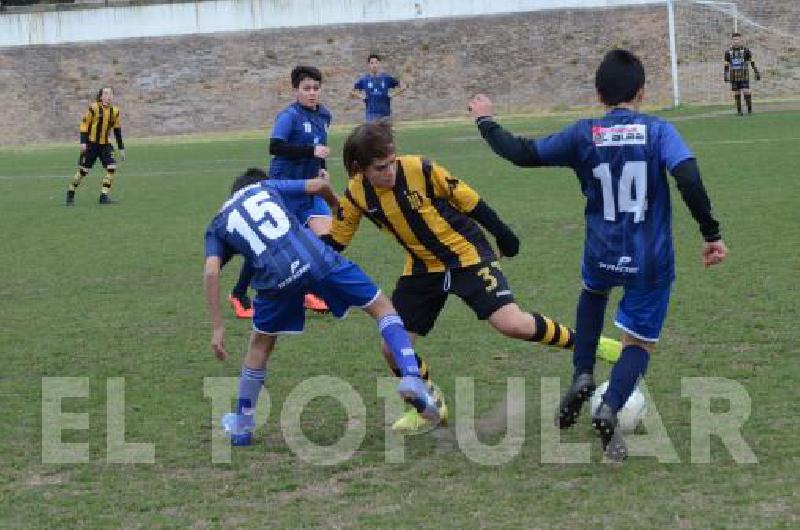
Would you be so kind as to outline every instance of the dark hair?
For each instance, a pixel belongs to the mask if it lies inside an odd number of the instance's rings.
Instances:
[[[732,39],[734,37],[741,37],[741,33],[737,32],[733,32],[731,35]]]
[[[382,60],[381,56],[375,53],[373,53],[368,56],[367,63],[369,63],[373,58],[379,60],[377,61],[382,61]]]
[[[344,143],[343,152],[343,160],[346,171],[350,177],[365,169],[376,159],[388,157],[395,152],[392,125],[390,119],[386,118],[381,119],[360,125],[353,130]]]
[[[250,168],[241,175],[235,178],[231,188],[231,195],[235,194],[238,191],[243,188],[259,182],[268,178],[267,174],[262,170],[258,168]]]
[[[102,94],[103,90],[108,89],[112,91],[113,93],[113,89],[109,86],[104,86],[99,89],[97,94],[96,97],[96,101],[99,102],[100,102],[102,98]]]
[[[595,86],[602,102],[606,105],[612,106],[631,101],[635,98],[640,89],[644,88],[645,80],[645,73],[643,65],[637,56],[627,50],[615,49],[608,52],[604,57],[596,72],[595,81]]]
[[[308,78],[322,83],[322,74],[318,68],[310,66],[296,66],[291,72],[291,77],[292,87],[296,89],[304,79]]]

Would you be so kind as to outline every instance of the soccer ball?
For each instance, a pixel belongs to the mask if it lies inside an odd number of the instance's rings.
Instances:
[[[619,425],[623,432],[633,432],[639,424],[647,411],[647,402],[638,385],[637,385],[629,398],[621,410],[617,414]],[[608,387],[609,383],[607,380],[597,388],[591,397],[590,403],[592,415],[596,412],[601,403],[603,395]]]

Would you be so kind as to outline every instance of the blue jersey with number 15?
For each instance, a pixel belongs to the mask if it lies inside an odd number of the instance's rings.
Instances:
[[[240,254],[253,265],[255,272],[251,285],[260,293],[273,295],[292,290],[303,290],[305,286],[324,278],[337,266],[345,262],[344,258],[324,243],[309,229],[301,225],[295,216],[287,210],[284,200],[305,194],[305,181],[299,180],[274,181],[268,180],[241,189],[226,202],[208,225],[205,236],[205,255],[221,257],[223,264],[236,254]]]
[[[586,200],[583,275],[613,284],[640,287],[664,285],[674,281],[674,258],[671,230],[671,208],[669,186],[665,175],[683,161],[694,157],[672,124],[660,118],[625,109],[614,109],[601,118],[580,120],[555,134],[535,141],[537,153],[543,165],[571,167],[576,173]]]

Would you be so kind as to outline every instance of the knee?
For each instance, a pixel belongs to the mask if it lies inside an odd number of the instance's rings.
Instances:
[[[622,340],[623,348],[629,346],[637,346],[645,350],[649,353],[651,353],[655,350],[657,342],[648,341],[644,341],[626,332],[623,335]]]

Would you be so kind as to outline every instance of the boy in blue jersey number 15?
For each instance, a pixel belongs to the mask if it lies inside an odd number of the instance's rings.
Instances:
[[[296,101],[277,114],[270,137],[269,152],[272,156],[269,171],[270,178],[277,180],[301,180],[315,178],[325,171],[329,149],[327,145],[327,134],[332,118],[331,113],[321,102],[322,74],[315,66],[295,66],[290,75]],[[332,221],[331,212],[324,200],[318,196],[303,195],[286,200],[286,206],[298,219],[300,223],[307,226],[318,236],[329,233]],[[241,268],[239,278],[230,295],[229,300],[238,318],[252,318],[253,310],[246,294],[254,272],[246,261]],[[305,299],[306,308],[319,312],[326,312],[328,307],[317,297],[308,292]]]
[[[613,50],[606,55],[596,72],[595,83],[599,99],[608,111],[602,118],[579,120],[553,135],[538,139],[521,138],[510,134],[494,121],[492,101],[482,94],[470,100],[468,107],[483,137],[498,155],[521,167],[559,166],[572,168],[577,174],[585,200],[585,241],[582,270],[583,288],[577,304],[573,383],[561,399],[555,420],[561,429],[573,426],[584,403],[594,391],[595,350],[601,333],[609,290],[620,285],[624,292],[615,316],[615,323],[623,332],[623,350],[610,375],[610,384],[591,423],[599,433],[606,456],[618,462],[627,457],[627,447],[617,427],[617,411],[624,405],[645,372],[666,316],[672,282],[675,278],[671,226],[671,209],[667,171],[674,177],[682,197],[699,226],[703,237],[702,260],[705,267],[721,263],[728,254],[693,155],[672,124],[660,118],[637,112],[644,95],[645,73],[641,61],[629,51]]]
[[[303,304],[304,295],[312,290],[320,295],[337,318],[343,318],[350,307],[361,308],[376,320],[383,339],[390,347],[394,361],[403,373],[397,392],[430,421],[439,422],[439,412],[432,395],[421,378],[416,354],[402,322],[391,303],[358,267],[325,244],[290,211],[287,204],[307,196],[321,196],[333,208],[338,208],[338,201],[326,178],[287,180],[268,180],[263,170],[251,169],[234,181],[230,196],[209,224],[205,234],[205,267],[204,282],[213,329],[211,346],[217,358],[224,362],[228,356],[224,342],[225,331],[220,307],[219,280],[220,270],[234,254],[241,254],[253,270],[252,284],[257,293],[254,303],[253,330],[242,367],[236,411],[225,415],[221,423],[235,445],[249,445],[254,427],[254,410],[261,387],[265,384],[267,363],[279,334],[299,334],[303,331],[305,316]]]

